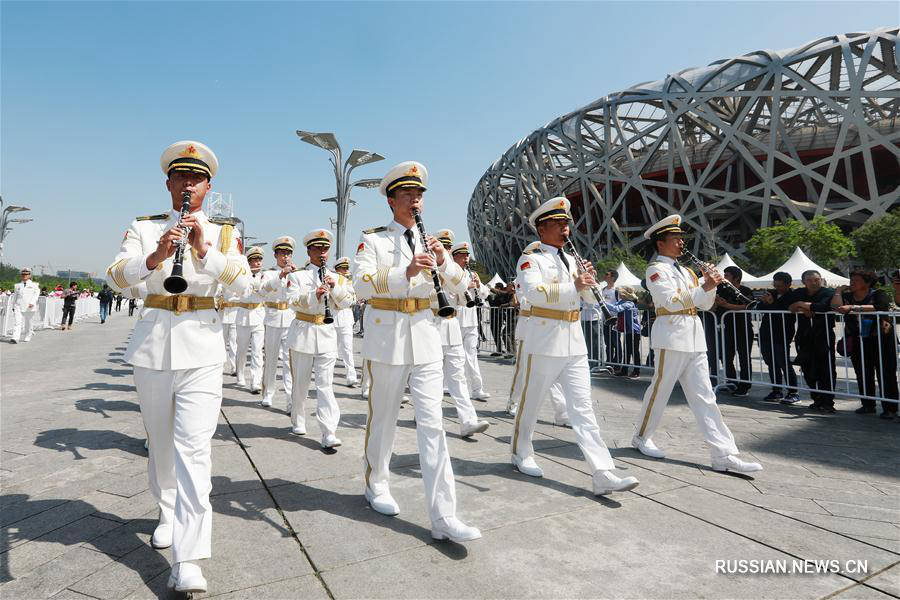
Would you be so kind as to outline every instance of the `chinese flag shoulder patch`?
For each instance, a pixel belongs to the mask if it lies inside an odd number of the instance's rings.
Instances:
[[[660,274],[659,273],[655,273],[651,275],[650,280],[655,282],[656,281],[660,278]]]
[[[529,268],[530,268],[530,263],[531,262],[527,261],[521,264],[520,270],[525,270]]]
[[[358,246],[356,253],[358,254],[359,253],[363,250],[365,245],[364,243],[360,243]]]

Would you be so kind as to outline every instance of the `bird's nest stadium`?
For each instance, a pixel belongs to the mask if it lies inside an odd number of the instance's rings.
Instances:
[[[469,202],[467,219],[476,259],[493,272],[510,275],[522,248],[537,237],[526,218],[543,200],[562,194],[572,201],[573,241],[584,256],[597,259],[616,247],[635,249],[647,225],[672,212],[679,212],[696,235],[690,240],[696,253],[709,256],[711,240],[717,253],[746,258],[743,245],[755,230],[789,217],[806,222],[819,215],[848,229],[883,214],[900,203],[900,40],[897,27],[838,35],[782,51],[763,50],[673,74],[657,82],[637,84],[556,119],[512,146],[482,175]]]

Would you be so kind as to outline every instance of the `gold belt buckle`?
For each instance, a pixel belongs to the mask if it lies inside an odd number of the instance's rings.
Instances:
[[[415,298],[404,298],[401,302],[399,307],[401,312],[405,313],[410,314],[415,312],[417,303]]]
[[[174,300],[174,313],[177,315],[190,310],[191,306],[191,300],[190,296],[178,295],[173,296]]]

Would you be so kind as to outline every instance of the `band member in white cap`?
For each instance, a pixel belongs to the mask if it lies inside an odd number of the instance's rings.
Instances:
[[[511,416],[515,416],[521,397],[525,380],[525,370],[522,366],[524,340],[531,314],[530,304],[523,294],[521,282],[517,276],[515,286],[519,302],[519,313],[515,330],[515,337],[518,342],[517,353],[515,359],[515,368],[506,410]],[[556,381],[550,388],[549,394],[554,414],[554,423],[559,426],[571,427],[571,425],[561,387]],[[530,260],[530,256],[542,243],[538,240],[529,244],[523,251],[522,255],[517,262],[516,273],[522,273],[521,265],[525,262]]]
[[[14,328],[10,341],[17,344],[24,328],[23,342],[29,342],[33,335],[34,318],[37,310],[37,302],[40,295],[40,287],[31,279],[32,273],[30,268],[21,268],[21,281],[15,284],[12,298],[10,304],[14,311]]]
[[[323,228],[307,233],[303,241],[307,249],[309,260],[305,268],[288,275],[284,280],[295,316],[288,335],[293,381],[291,419],[291,433],[298,435],[306,435],[306,419],[305,404],[310,382],[310,375],[314,372],[317,400],[317,415],[323,448],[335,448],[343,443],[335,435],[340,418],[340,410],[333,392],[333,375],[337,354],[337,336],[333,322],[334,312],[347,306],[352,299],[347,280],[324,267],[332,241],[332,234]]]
[[[223,339],[226,350],[226,359],[224,367],[224,372],[229,375],[234,376],[237,370],[235,365],[236,343],[236,328],[235,321],[237,314],[236,306],[231,305],[240,297],[232,292],[223,292],[219,299],[221,308],[220,312],[222,321]]]
[[[657,255],[646,270],[646,283],[656,308],[656,319],[651,330],[650,343],[656,354],[654,375],[644,397],[641,413],[631,445],[647,456],[663,458],[665,453],[653,443],[652,436],[659,424],[675,383],[679,382],[705,440],[710,448],[712,468],[716,470],[748,473],[762,470],[760,463],[739,460],[734,437],[723,421],[710,380],[704,331],[697,310],[708,310],[713,306],[717,286],[724,279],[712,266],[705,273],[702,286],[693,271],[679,264],[677,259],[682,255],[684,246],[680,214],[666,217],[649,228],[644,235],[654,246]]]
[[[453,260],[466,272],[467,286],[467,292],[476,303],[477,307],[465,307],[466,302],[464,298],[462,304],[458,309],[458,317],[463,343],[465,373],[466,379],[470,384],[470,397],[475,400],[486,401],[490,398],[490,394],[483,389],[483,383],[478,360],[479,331],[478,324],[478,306],[482,306],[490,293],[490,289],[481,282],[477,274],[469,270],[468,266],[470,250],[467,241],[453,247],[452,254]]]
[[[432,310],[434,314],[435,322],[439,329],[443,354],[443,384],[447,389],[456,406],[460,429],[460,436],[466,438],[478,433],[482,433],[488,429],[490,425],[487,421],[479,420],[471,399],[464,370],[465,356],[462,344],[463,340],[458,319],[461,310],[465,309],[466,301],[466,294],[448,294],[449,303],[456,309],[456,314],[446,318],[439,316],[437,312],[438,306],[435,298],[432,303]],[[437,231],[434,237],[442,244],[448,256],[452,256],[453,232],[448,229]],[[467,286],[468,274],[464,271],[465,275],[463,281]]]
[[[434,272],[443,275],[449,293],[464,293],[464,272],[447,255],[442,245],[431,236],[425,239],[414,218],[423,209],[423,193],[427,185],[427,171],[423,165],[410,161],[394,166],[382,180],[380,190],[386,198],[394,219],[388,225],[364,231],[355,255],[354,286],[359,297],[370,301],[365,316],[365,332],[362,349],[369,378],[368,416],[365,441],[365,496],[373,509],[383,514],[396,515],[400,510],[389,489],[389,465],[403,388],[408,383],[414,408],[421,470],[433,538],[460,542],[479,538],[481,534],[477,528],[467,526],[456,517],[455,481],[442,422],[442,355],[440,334],[432,315],[430,297],[435,291]]]
[[[334,265],[334,270],[346,280],[348,291],[351,296],[346,307],[335,311],[334,318],[334,326],[337,333],[337,353],[345,368],[347,387],[352,388],[358,386],[358,378],[355,367],[353,343],[353,330],[355,323],[352,307],[356,304],[356,295],[350,280],[350,261],[348,257],[339,257]]]
[[[236,339],[236,373],[237,385],[243,388],[247,387],[245,369],[248,347],[250,352],[250,394],[259,394],[261,389],[263,366],[264,322],[266,313],[264,304],[265,299],[260,292],[263,275],[261,268],[263,260],[263,250],[256,245],[247,251],[246,255],[252,274],[251,286],[245,294],[236,297],[230,303],[235,311]]]
[[[292,377],[289,365],[289,349],[287,338],[289,328],[294,319],[294,314],[289,308],[288,287],[281,281],[297,269],[294,265],[292,259],[295,243],[291,236],[280,236],[273,241],[273,250],[278,267],[264,272],[262,285],[260,289],[265,298],[266,315],[265,321],[264,364],[263,370],[262,389],[263,398],[260,403],[264,406],[272,406],[277,386],[276,380],[279,357],[281,358],[283,387],[287,397],[287,411],[290,412],[292,393]]]
[[[531,315],[524,333],[523,356],[525,378],[511,442],[512,464],[523,474],[539,477],[544,474],[535,461],[532,439],[539,407],[554,382],[560,382],[577,442],[591,470],[594,495],[634,489],[639,484],[635,477],[620,478],[612,472],[616,468],[600,433],[593,410],[587,349],[580,323],[580,298],[591,304],[597,303],[590,290],[595,284],[593,266],[585,265],[586,271],[580,273],[574,257],[563,252],[563,246],[569,234],[570,204],[566,198],[558,197],[547,201],[531,214],[529,221],[539,235],[541,243],[524,261],[519,261],[518,274],[522,295],[531,305]]]
[[[177,142],[165,150],[160,161],[170,198],[170,212],[135,219],[127,231],[114,263],[106,270],[108,283],[119,292],[146,283],[145,303],[123,358],[134,367],[134,380],[149,441],[149,470],[150,491],[160,508],[160,520],[150,541],[155,548],[173,547],[174,563],[168,585],[180,592],[206,592],[207,585],[197,561],[211,556],[211,440],[216,428],[222,396],[222,366],[225,360],[220,318],[213,305],[218,288],[242,293],[250,284],[248,263],[239,250],[239,235],[232,225],[211,223],[200,208],[219,164],[211,149],[195,141]],[[183,278],[188,288],[175,296],[166,291],[164,281],[172,274],[175,250],[185,236],[185,228],[190,228],[183,254]],[[181,215],[183,195],[188,192],[190,213]]]

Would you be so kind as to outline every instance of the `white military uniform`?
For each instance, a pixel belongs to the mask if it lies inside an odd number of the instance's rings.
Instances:
[[[592,473],[615,469],[614,463],[603,440],[593,411],[587,350],[579,318],[580,299],[592,304],[596,302],[589,290],[577,291],[573,280],[577,274],[575,258],[554,247],[542,244],[519,262],[518,279],[522,296],[532,307],[532,313],[524,327],[523,335],[522,358],[525,375],[511,443],[512,454],[519,460],[533,459],[534,453],[532,439],[540,403],[548,395],[553,384],[559,381],[577,442],[585,457]]]
[[[226,359],[224,372],[230,375],[235,374],[237,370],[235,357],[236,353],[236,330],[235,321],[237,312],[237,308],[229,305],[233,302],[237,300],[239,296],[230,291],[222,294],[222,308],[221,312],[223,329],[223,338],[226,350]]]
[[[12,298],[10,304],[14,311],[14,326],[11,339],[18,341],[24,328],[24,336],[21,341],[29,342],[33,335],[34,319],[37,309],[37,304],[40,293],[40,288],[37,283],[30,279],[25,282],[21,281],[15,284]]]
[[[333,374],[337,357],[338,345],[335,325],[322,322],[325,312],[325,303],[316,297],[316,290],[321,285],[318,267],[309,263],[303,270],[294,272],[285,278],[285,285],[290,284],[291,308],[295,310],[295,318],[290,327],[288,337],[290,352],[290,362],[293,378],[291,421],[293,432],[306,433],[306,419],[305,404],[310,384],[310,376],[314,373],[317,405],[316,415],[322,439],[322,445],[327,447],[333,445],[325,442],[329,436],[334,436],[340,419],[340,410],[333,391]],[[328,306],[331,311],[346,307],[352,298],[347,279],[326,269],[326,277],[334,278],[335,286],[328,295]]]
[[[657,316],[651,331],[650,343],[656,354],[654,375],[644,396],[640,419],[636,426],[637,436],[648,441],[657,429],[675,383],[680,382],[689,405],[714,458],[739,454],[733,435],[724,423],[710,382],[704,331],[701,319],[696,314],[697,310],[709,310],[713,305],[717,290],[703,291],[695,274],[669,257],[659,256],[646,270],[646,283],[654,301]]]
[[[258,271],[252,275],[250,287],[244,295],[234,297],[232,301],[235,305],[236,348],[235,361],[237,386],[246,387],[245,367],[248,348],[250,353],[250,389],[252,393],[261,389],[263,366],[264,322],[266,314],[266,309],[264,305],[265,298],[260,294],[263,278],[263,271]]]
[[[352,387],[358,383],[358,378],[355,367],[353,343],[353,330],[355,323],[353,312],[353,307],[356,303],[356,296],[355,291],[350,280],[345,278],[346,284],[350,298],[345,307],[334,311],[334,326],[337,336],[337,353],[345,368],[347,385]],[[337,262],[344,262],[343,257]],[[347,259],[348,267],[350,261]]]
[[[455,482],[442,423],[442,353],[440,332],[430,308],[430,297],[435,292],[431,275],[423,271],[410,280],[406,279],[406,269],[415,254],[426,252],[417,230],[411,230],[412,249],[407,240],[405,227],[395,222],[363,232],[355,257],[354,286],[360,299],[370,300],[365,315],[362,353],[369,378],[368,415],[365,443],[365,480],[367,488],[375,495],[389,494],[389,465],[403,388],[408,382],[414,407],[421,469],[429,515],[432,521],[456,516]],[[447,255],[437,271],[444,276],[447,292],[461,294],[465,290],[464,271]]]
[[[522,366],[523,355],[524,337],[530,317],[531,309],[529,302],[522,292],[521,283],[517,277],[515,283],[520,310],[517,321],[515,332],[515,337],[518,342],[513,379],[511,383],[510,394],[507,406],[507,412],[514,416],[517,411],[522,398],[523,387],[525,382],[525,370]],[[555,382],[550,387],[549,394],[554,413],[554,420],[557,425],[569,425],[569,418],[564,396],[559,382]],[[539,246],[541,242],[534,242],[527,247],[517,263],[516,272],[520,273],[522,264],[528,260],[534,249]]]
[[[241,293],[249,284],[249,266],[239,251],[236,229],[210,222],[202,212],[196,213],[202,222],[204,239],[212,244],[202,261],[188,245],[183,264],[183,276],[189,285],[183,294],[171,297],[162,285],[173,269],[171,256],[151,272],[146,266],[147,257],[155,251],[162,235],[180,221],[180,213],[172,209],[171,213],[133,220],[114,262],[107,270],[107,282],[117,291],[140,290],[144,282],[147,295],[124,356],[125,361],[134,366],[134,379],[149,440],[149,470],[150,491],[160,508],[160,523],[173,523],[173,559],[177,563],[205,558],[211,556],[211,529],[212,509],[208,499],[211,488],[211,440],[217,425],[222,396],[222,366],[225,361],[221,319],[211,303],[220,287]],[[155,307],[167,303],[169,308]]]
[[[466,307],[464,301],[458,313],[459,324],[463,341],[463,347],[465,362],[465,377],[471,384],[471,393],[472,397],[486,396],[483,387],[483,381],[478,360],[478,348],[480,340],[478,322],[478,307]],[[490,293],[489,287],[481,283],[476,292],[482,301],[486,300]],[[465,280],[466,286],[471,279],[472,274],[467,272]]]
[[[281,358],[283,386],[289,405],[292,394],[292,378],[289,366],[289,349],[287,338],[289,328],[294,319],[293,311],[288,308],[289,300],[288,293],[290,289],[281,283],[280,269],[271,269],[264,272],[260,290],[265,298],[266,313],[265,320],[264,364],[262,384],[262,405],[271,406],[275,395],[278,362]]]

